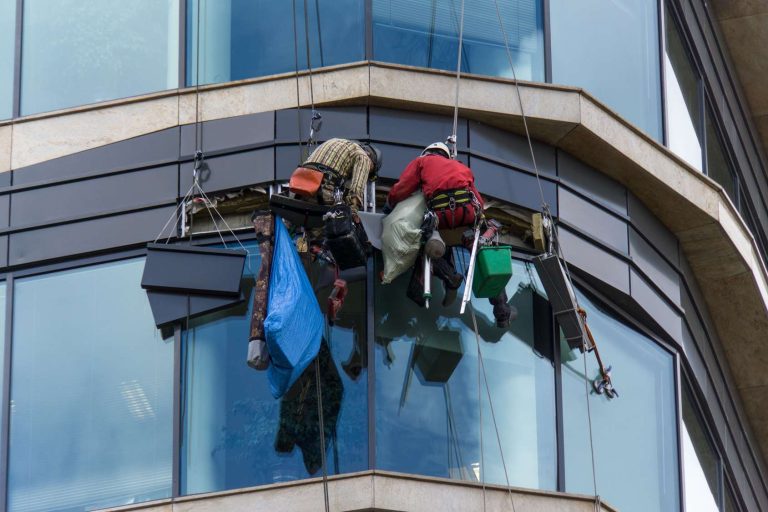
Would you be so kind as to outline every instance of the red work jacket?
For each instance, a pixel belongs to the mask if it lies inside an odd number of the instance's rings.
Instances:
[[[483,204],[483,199],[475,187],[473,174],[471,170],[459,161],[433,154],[429,154],[417,158],[410,162],[401,175],[399,180],[391,189],[388,196],[388,203],[392,208],[399,202],[407,198],[420,187],[425,197],[428,201],[438,192],[456,189],[468,189],[474,193],[482,208]]]

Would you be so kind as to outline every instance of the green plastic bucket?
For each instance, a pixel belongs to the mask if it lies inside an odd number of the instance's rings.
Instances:
[[[489,298],[496,297],[506,286],[512,275],[512,271],[511,250],[510,246],[487,246],[479,248],[476,258],[475,272],[472,285],[474,295],[479,298]]]

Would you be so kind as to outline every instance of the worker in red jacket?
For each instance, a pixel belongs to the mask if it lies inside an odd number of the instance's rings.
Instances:
[[[410,162],[401,175],[399,181],[393,186],[388,195],[387,204],[391,208],[421,188],[429,207],[437,216],[439,222],[438,229],[449,229],[465,226],[474,226],[476,216],[483,210],[483,201],[474,184],[474,176],[471,170],[458,160],[451,159],[448,147],[443,142],[436,142],[426,147],[419,157]]]

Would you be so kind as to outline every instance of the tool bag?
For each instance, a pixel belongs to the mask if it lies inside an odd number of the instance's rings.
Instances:
[[[339,269],[344,270],[365,265],[367,260],[368,252],[368,238],[360,222],[355,222],[350,206],[343,204],[336,204],[323,216],[326,239],[325,246],[332,254]]]
[[[324,173],[318,170],[307,167],[298,167],[293,172],[289,181],[289,190],[297,196],[304,198],[314,197],[319,189],[322,183],[324,177]]]
[[[391,213],[384,218],[382,225],[382,251],[384,262],[384,269],[382,275],[382,284],[388,284],[415,264],[420,249],[422,234],[421,227],[426,207],[426,203],[420,191],[397,204]]]
[[[438,229],[453,229],[457,227],[468,226],[473,226],[479,210],[479,205],[474,195],[470,190],[464,189],[454,189],[436,193],[428,203],[428,207],[435,213],[438,219]]]

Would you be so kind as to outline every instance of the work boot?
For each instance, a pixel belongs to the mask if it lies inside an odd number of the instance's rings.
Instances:
[[[456,271],[453,265],[450,261],[443,257],[432,260],[432,268],[433,274],[441,280],[445,285],[446,289],[451,288],[455,289],[459,288],[463,279],[463,275]]]

